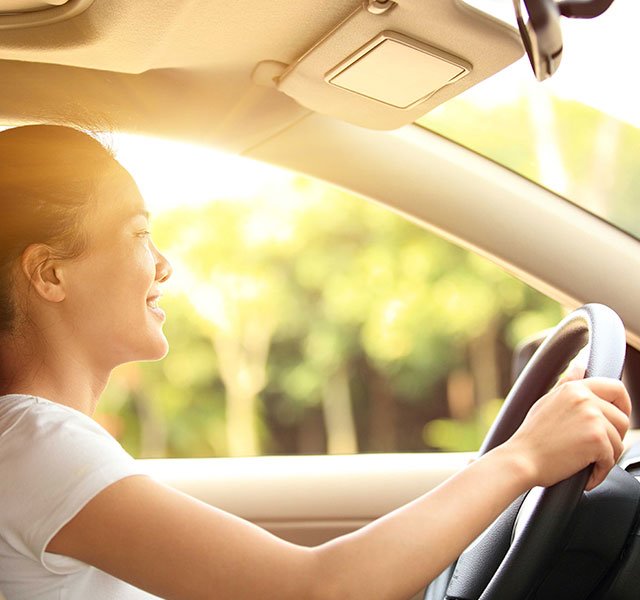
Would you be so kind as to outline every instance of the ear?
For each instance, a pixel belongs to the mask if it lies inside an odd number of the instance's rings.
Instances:
[[[32,288],[42,298],[50,302],[61,302],[65,297],[65,292],[61,276],[61,261],[55,258],[54,254],[51,248],[44,244],[32,244],[24,250],[21,259],[21,268]]]

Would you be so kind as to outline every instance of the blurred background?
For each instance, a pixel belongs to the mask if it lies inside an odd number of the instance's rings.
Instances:
[[[161,303],[168,316],[165,329],[172,350],[162,362],[124,365],[114,372],[96,418],[136,457],[200,457],[476,449],[509,389],[512,351],[520,340],[559,322],[564,309],[491,264],[379,206],[328,185],[207,148],[120,134],[112,139],[119,158],[135,177],[152,213],[152,238],[173,264],[174,272]],[[520,64],[430,113],[418,123],[487,155],[639,236],[640,222],[632,201],[640,176],[629,161],[640,154],[637,111],[623,113],[621,101],[582,103],[565,91],[578,89],[559,77],[541,86],[534,81],[527,63]],[[515,202],[504,211],[518,211]]]
[[[162,362],[126,364],[115,371],[96,417],[137,457],[181,457],[412,451],[429,449],[464,450],[477,448],[509,385],[511,351],[519,339],[555,324],[563,314],[560,307],[486,261],[443,240],[383,208],[321,183],[275,170],[270,178],[263,167],[242,161],[239,177],[251,179],[253,166],[259,170],[251,197],[230,194],[178,206],[152,206],[152,237],[173,264],[174,273],[161,304],[169,316],[164,329],[172,349]]]
[[[475,449],[497,409],[496,402],[508,390],[511,348],[524,336],[554,324],[561,316],[560,307],[485,261],[458,248],[381,207],[296,175],[281,179],[250,199],[219,198],[200,205],[162,211],[151,221],[154,240],[173,264],[174,276],[161,303],[168,316],[164,329],[172,349],[163,362],[127,364],[115,371],[101,406],[99,420],[135,454],[142,457],[421,451],[427,448]]]

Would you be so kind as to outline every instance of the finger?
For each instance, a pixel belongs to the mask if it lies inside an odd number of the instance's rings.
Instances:
[[[585,386],[595,394],[604,400],[612,404],[628,416],[631,414],[631,401],[628,392],[622,383],[618,379],[599,377],[591,377],[578,382],[569,382],[566,386],[575,386],[573,385]]]
[[[591,475],[585,488],[586,491],[591,491],[603,482],[610,469],[614,465],[602,464],[596,464],[593,469]]]
[[[594,464],[592,472],[585,488],[588,492],[602,483],[615,464],[613,450],[610,446],[607,450],[603,451],[599,459]]]
[[[558,380],[556,386],[561,385],[570,381],[580,380],[584,378],[586,370],[584,366],[576,364],[569,367],[565,372]]]
[[[610,445],[612,450],[614,463],[616,462],[622,453],[624,449],[624,445],[622,439],[622,437],[617,429],[613,426],[611,422],[607,421],[605,425]]]
[[[609,458],[603,459],[594,465],[591,475],[585,488],[587,492],[592,490],[603,482],[615,464],[612,456]]]
[[[625,436],[629,428],[629,417],[622,411],[612,404],[594,395],[594,402],[607,420],[616,430],[621,439]]]
[[[616,428],[609,421],[604,421],[603,424],[606,435],[604,439],[602,435],[602,430],[595,436],[595,442],[601,447],[594,465],[592,472],[585,489],[590,490],[596,487],[606,478],[610,471],[616,463],[623,450],[623,445],[622,440]]]
[[[602,415],[616,427],[620,436],[624,437],[629,427],[629,415],[627,408],[628,395],[623,385],[618,380],[593,378],[577,382],[568,383],[558,391],[562,394],[567,394],[567,398],[571,401],[569,407],[573,410],[582,409],[590,412],[596,409],[599,413],[592,413],[594,417]]]

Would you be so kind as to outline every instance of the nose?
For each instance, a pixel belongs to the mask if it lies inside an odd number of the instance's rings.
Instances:
[[[169,279],[169,278],[173,272],[171,265],[164,255],[154,246],[153,248],[156,260],[156,281],[160,282],[164,282]]]

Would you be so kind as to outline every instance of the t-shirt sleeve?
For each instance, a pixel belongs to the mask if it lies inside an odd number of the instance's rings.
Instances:
[[[34,401],[0,439],[0,534],[18,552],[42,563],[45,568],[54,573],[70,573],[84,566],[80,562],[45,552],[45,548],[58,531],[68,522],[96,495],[110,485],[128,476],[142,474],[132,457],[125,452],[118,442],[88,416],[69,408],[46,401]]]

